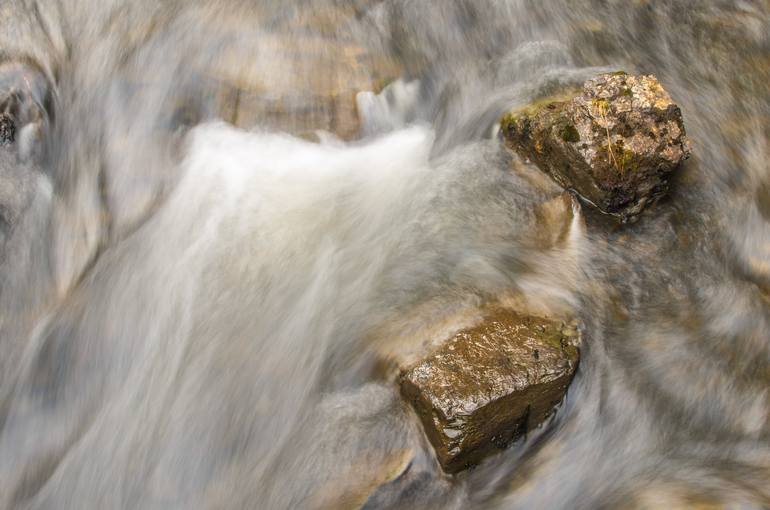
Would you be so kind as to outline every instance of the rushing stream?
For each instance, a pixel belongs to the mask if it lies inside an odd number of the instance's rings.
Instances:
[[[461,508],[539,509],[658,508],[770,509],[770,1],[760,0],[0,0],[0,105],[15,86],[16,143],[0,147],[0,509]],[[509,292],[579,317],[585,338],[579,371],[556,417],[508,450],[457,476],[444,476],[418,423],[382,361],[403,347],[405,334]],[[499,143],[495,121],[508,109],[603,71],[654,73],[682,108],[694,155],[678,172],[670,194],[632,225],[620,226],[584,207],[585,226],[562,244],[543,246],[533,207],[557,195],[561,189]],[[362,83],[357,99],[363,137],[348,142],[318,127],[348,138],[342,113],[323,103],[340,85]],[[244,118],[248,97],[229,90],[260,82],[254,122]],[[391,71],[374,73],[381,60]]]

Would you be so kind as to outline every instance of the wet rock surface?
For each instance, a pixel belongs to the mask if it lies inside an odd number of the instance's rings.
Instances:
[[[201,78],[216,90],[216,108],[220,117],[236,126],[249,129],[257,125],[306,137],[318,130],[326,131],[346,140],[358,138],[361,126],[356,97],[359,92],[381,90],[384,85],[400,77],[403,71],[398,63],[383,51],[367,47],[345,30],[371,2],[346,3],[325,8],[309,8],[296,12],[289,10],[275,20],[276,31],[260,32],[257,38],[248,38],[253,28],[242,26],[228,27],[232,34],[232,42],[224,46],[221,54],[211,66],[200,70]]]
[[[579,201],[572,193],[565,192],[552,199],[535,206],[534,213],[536,221],[534,238],[539,248],[546,249],[557,247],[564,248],[568,244],[571,237],[580,235],[585,229],[585,223]]]
[[[582,90],[543,100],[523,109],[510,112],[501,119],[501,131],[506,145],[530,160],[562,186],[575,191],[605,213],[617,216],[625,221],[638,215],[647,205],[666,193],[670,175],[691,153],[680,109],[654,76],[630,76],[623,71],[599,76],[586,82]]]
[[[208,120],[223,120],[239,128],[279,131],[310,139],[316,139],[316,131],[325,131],[345,140],[357,139],[361,132],[357,95],[362,92],[377,92],[403,75],[402,65],[385,49],[368,43],[363,37],[353,35],[350,29],[364,10],[372,6],[370,2],[323,2],[316,5],[312,2],[298,10],[288,8],[277,13],[270,9],[264,15],[271,18],[270,27],[255,26],[253,21],[233,13],[223,14],[212,24],[206,18],[208,8],[191,17],[204,30],[215,30],[221,38],[215,52],[202,52],[185,64],[175,92],[158,99],[161,108],[159,127],[188,128]],[[130,98],[158,86],[166,77],[137,73],[134,66],[121,68],[120,91]],[[152,36],[156,24],[148,24],[140,28],[134,26],[122,46],[131,47]]]
[[[579,358],[579,336],[576,329],[554,320],[523,315],[509,309],[496,309],[489,312],[479,324],[459,331],[429,356],[404,373],[401,380],[402,394],[414,407],[435,450],[440,464],[447,473],[456,473],[481,461],[485,456],[505,448],[514,440],[539,425],[554,412],[554,408],[563,398],[576,370]]]
[[[380,84],[401,74],[395,64],[385,58],[379,58],[353,43],[330,41],[317,37],[307,36],[291,40],[277,37],[269,40],[274,46],[274,53],[261,64],[273,71],[274,75],[265,74],[259,66],[251,70],[247,68],[236,76],[217,71],[215,75],[221,83],[221,110],[225,119],[237,126],[247,128],[260,124],[301,135],[318,129],[327,131],[347,140],[357,137],[361,128],[356,101],[356,93],[377,89]],[[288,82],[273,77],[277,75],[296,77]]]

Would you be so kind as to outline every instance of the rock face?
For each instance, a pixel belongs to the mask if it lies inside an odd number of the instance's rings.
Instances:
[[[562,186],[575,191],[605,213],[618,216],[625,221],[639,214],[647,204],[666,193],[669,176],[690,153],[681,111],[654,76],[632,76],[619,72],[599,76],[586,82],[582,90],[559,97],[549,98],[525,109],[511,112],[501,119],[501,133],[507,145],[532,161]]]
[[[15,138],[15,126],[13,118],[9,115],[5,114],[0,114],[0,145],[4,145],[9,144],[13,142]]]
[[[563,398],[576,370],[579,358],[577,331],[553,320],[519,314],[506,308],[492,311],[479,325],[459,331],[432,354],[404,373],[401,380],[401,392],[413,405],[445,471],[455,473],[475,464],[487,455],[505,448],[515,439],[543,422]]]

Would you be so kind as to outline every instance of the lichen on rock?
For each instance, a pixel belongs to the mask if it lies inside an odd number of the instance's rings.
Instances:
[[[650,203],[666,192],[670,175],[690,154],[690,145],[686,135],[681,111],[654,76],[632,76],[622,72],[601,75],[587,81],[579,92],[541,100],[532,105],[509,112],[501,120],[501,133],[507,146],[529,159],[561,185],[576,192],[603,212],[618,216],[625,221],[636,216]]]

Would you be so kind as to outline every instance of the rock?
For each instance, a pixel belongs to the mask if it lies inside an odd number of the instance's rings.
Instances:
[[[501,119],[501,132],[507,146],[529,159],[562,186],[574,191],[605,213],[617,216],[625,221],[637,215],[651,202],[666,193],[669,176],[690,154],[690,146],[685,131],[681,111],[654,76],[632,76],[619,72],[599,76],[586,82],[582,90],[558,97],[548,98],[524,109],[510,112]]]
[[[477,463],[486,456],[507,447],[512,441],[539,425],[554,412],[554,408],[563,398],[576,370],[579,358],[579,336],[576,329],[567,327],[563,323],[543,318],[522,315],[509,309],[493,309],[475,326],[461,330],[432,353],[402,375],[401,390],[405,398],[412,403],[423,424],[427,436],[434,447],[439,461],[446,473],[455,473]]]
[[[225,54],[214,69],[208,71],[208,79],[218,82],[218,109],[224,119],[239,127],[250,128],[258,125],[299,135],[303,135],[319,130],[329,131],[346,140],[357,139],[361,130],[361,120],[357,111],[356,96],[359,92],[380,90],[383,84],[401,76],[402,72],[397,63],[386,56],[373,53],[352,41],[341,41],[316,35],[290,36],[262,36],[259,41],[262,48],[260,58],[254,59],[255,50],[250,54],[236,46]]]
[[[204,121],[219,119],[241,128],[280,131],[315,140],[317,130],[329,132],[344,140],[351,140],[360,137],[361,125],[356,100],[357,93],[368,91],[378,91],[404,74],[401,64],[386,49],[366,45],[367,38],[355,37],[351,27],[360,25],[356,17],[370,6],[371,0],[351,2],[320,3],[300,8],[274,9],[264,6],[250,5],[249,10],[266,8],[265,17],[259,20],[242,15],[237,8],[213,21],[207,16],[192,15],[191,22],[207,32],[209,38],[219,41],[213,53],[210,43],[188,52],[196,56],[185,62],[175,79],[175,85],[148,114],[156,112],[159,128],[189,127]],[[154,97],[154,90],[166,90],[169,75],[144,73],[140,62],[121,69],[120,88],[130,97]],[[149,26],[133,32],[123,46],[130,48],[139,45],[152,36]]]
[[[15,128],[14,119],[10,115],[6,114],[0,114],[0,145],[4,145],[9,144],[14,142],[15,136]]]
[[[558,196],[534,207],[534,213],[536,222],[533,237],[536,247],[542,250],[554,248],[564,248],[568,246],[572,237],[579,237],[586,231],[580,203],[572,193],[564,192]]]
[[[395,451],[369,456],[373,458],[362,457],[359,462],[341,466],[333,479],[322,485],[309,499],[308,508],[323,510],[359,509],[364,508],[369,499],[376,495],[378,491],[406,476],[416,455],[414,451],[406,449],[396,449]]]

